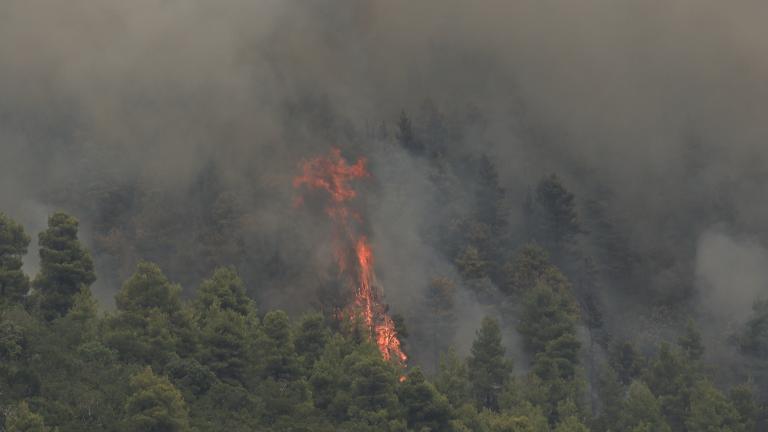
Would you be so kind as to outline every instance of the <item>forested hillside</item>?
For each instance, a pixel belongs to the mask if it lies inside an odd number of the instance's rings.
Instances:
[[[768,430],[768,131],[767,5],[763,2],[543,0],[183,0],[0,0],[0,431],[208,431],[749,432]]]
[[[383,431],[642,431],[759,430],[764,414],[759,370],[766,334],[763,302],[756,303],[754,315],[731,342],[755,362],[727,372],[706,361],[706,349],[696,323],[690,319],[653,346],[638,346],[633,338],[607,324],[624,316],[605,310],[603,289],[627,276],[643,257],[631,251],[609,222],[594,215],[600,203],[591,202],[583,222],[574,196],[555,174],[544,176],[524,200],[524,222],[516,228],[508,223],[509,204],[493,163],[487,158],[454,161],[412,129],[411,121],[403,113],[392,146],[401,146],[432,165],[439,198],[452,200],[447,178],[452,171],[467,170],[476,183],[474,211],[463,218],[435,215],[432,237],[436,248],[454,263],[453,277],[433,277],[419,302],[393,318],[403,350],[413,356],[407,363],[383,359],[369,329],[357,318],[339,314],[355,291],[333,268],[321,277],[305,310],[290,317],[284,310],[256,306],[260,286],[246,286],[234,265],[207,268],[209,275],[192,290],[171,282],[158,265],[141,259],[115,295],[115,310],[98,304],[89,288],[97,279],[92,256],[78,238],[79,221],[63,212],[53,213],[38,238],[40,270],[30,278],[21,267],[32,239],[19,223],[0,213],[2,391],[3,418],[8,431],[167,431],[270,430],[279,431],[360,430]],[[489,314],[479,322],[468,353],[455,350],[457,326],[471,324],[459,302],[473,302]],[[637,303],[683,317],[686,307],[677,298],[636,296]],[[217,238],[234,238],[237,227],[224,212],[210,223],[219,227]],[[197,246],[224,261],[229,242]],[[505,346],[502,331],[519,335],[513,352]],[[589,232],[584,222],[596,225]]]

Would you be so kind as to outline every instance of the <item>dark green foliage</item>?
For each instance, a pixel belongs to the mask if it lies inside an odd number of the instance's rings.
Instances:
[[[469,378],[475,402],[478,406],[495,410],[499,408],[499,397],[512,371],[512,362],[505,357],[505,350],[501,343],[501,333],[497,320],[486,316],[483,320],[472,347],[471,356],[468,361]]]
[[[394,409],[397,401],[395,391],[397,376],[394,370],[380,358],[374,350],[358,350],[347,358],[344,363],[349,365],[348,371],[352,375],[350,390],[350,415],[354,416],[359,413],[376,414],[383,410]]]
[[[348,339],[337,336],[330,341],[320,359],[315,365],[309,381],[312,389],[315,407],[326,413],[333,421],[346,425],[352,430],[362,427],[376,426],[386,428],[390,421],[396,417],[399,405],[396,392],[398,373],[392,365],[383,361],[377,348],[367,343],[358,344]]]
[[[533,355],[532,378],[538,390],[533,397],[541,406],[550,423],[554,425],[566,420],[568,416],[579,414],[582,390],[582,384],[577,376],[581,343],[577,338],[576,325],[578,318],[578,310],[570,290],[570,285],[563,275],[551,265],[538,280],[536,286],[527,293],[523,300],[522,316],[517,329],[523,337],[524,346]],[[568,400],[578,408],[574,412],[560,413],[560,403]]]
[[[84,287],[90,286],[96,279],[93,263],[89,252],[83,248],[77,238],[78,230],[78,221],[74,218],[63,213],[55,213],[48,218],[48,229],[42,232],[39,237],[40,271],[34,281],[34,288],[40,292],[40,306],[43,316],[50,320],[65,315],[72,305],[74,296]]]
[[[426,381],[420,369],[417,368],[407,376],[406,380],[401,384],[398,393],[400,402],[406,410],[406,419],[409,428],[413,430],[446,430],[451,417],[451,407],[446,397],[438,392],[432,384]]]
[[[248,335],[246,319],[231,309],[221,309],[213,306],[208,313],[208,317],[200,331],[201,335],[200,342],[201,347],[199,356],[201,363],[205,365],[221,379],[226,382],[237,382],[244,383],[246,368],[251,359],[247,339]]]
[[[296,352],[301,360],[305,370],[311,370],[315,363],[321,356],[330,337],[329,331],[325,325],[323,317],[318,314],[304,316],[300,322],[296,333],[295,342],[295,346]]]
[[[658,398],[662,408],[662,412],[667,422],[673,430],[681,430],[684,426],[691,402],[691,395],[699,374],[685,354],[663,342],[656,357],[652,360],[643,376],[650,389]]]
[[[31,411],[26,401],[22,401],[6,415],[5,426],[5,430],[8,432],[47,432],[51,430],[50,428],[46,427],[43,418],[38,414]]]
[[[467,366],[464,362],[459,359],[452,347],[441,356],[438,373],[435,379],[435,386],[441,393],[447,397],[452,406],[457,408],[462,406],[470,401],[470,385]]]
[[[24,231],[23,227],[0,211],[0,305],[20,303],[29,290],[29,279],[22,270],[22,257],[26,254],[30,239]]]
[[[759,409],[754,396],[754,392],[751,385],[747,383],[734,386],[729,393],[729,400],[738,414],[738,423],[744,426],[744,432],[754,432],[756,429],[756,421]]]
[[[270,311],[263,319],[259,344],[259,353],[261,357],[263,376],[277,380],[287,380],[294,379],[299,372],[299,358],[296,352],[294,343],[292,338],[289,319],[286,313],[282,311]]]
[[[512,261],[504,266],[504,279],[503,290],[508,294],[513,294],[522,295],[533,289],[538,281],[550,267],[549,258],[548,254],[546,250],[534,244],[528,244],[521,248]]]
[[[662,432],[669,431],[669,427],[663,419],[660,403],[645,384],[641,381],[634,381],[629,387],[627,397],[624,403],[624,408],[621,413],[617,430],[636,431],[655,431]]]
[[[673,345],[661,344],[657,354],[646,359],[634,345],[609,333],[604,340],[616,342],[602,354],[599,341],[592,349],[609,360],[603,372],[587,378],[580,365],[583,334],[577,332],[581,313],[589,315],[582,324],[597,329],[588,305],[591,294],[599,302],[602,277],[596,266],[564,266],[577,283],[573,288],[564,274],[549,262],[547,249],[532,244],[524,245],[512,259],[497,248],[505,222],[500,216],[504,194],[491,163],[487,161],[483,190],[478,190],[479,213],[460,220],[460,248],[451,250],[462,278],[461,284],[442,278],[432,280],[419,303],[407,313],[410,336],[401,315],[391,314],[398,333],[413,355],[407,368],[385,361],[360,322],[337,319],[337,310],[350,302],[342,281],[329,279],[335,290],[321,313],[310,313],[294,321],[282,310],[269,310],[261,319],[234,267],[217,268],[189,300],[182,298],[181,286],[171,283],[157,265],[142,260],[116,295],[116,311],[101,313],[88,285],[93,281],[79,270],[88,256],[77,242],[77,222],[65,216],[58,217],[41,237],[41,246],[52,259],[56,247],[82,253],[73,265],[49,260],[50,269],[35,278],[39,302],[6,301],[0,311],[0,407],[7,430],[75,432],[166,431],[370,431],[425,432],[429,431],[632,432],[756,431],[762,428],[760,394],[747,385],[735,386],[727,397],[714,387],[703,359],[702,337],[691,322]],[[458,329],[455,322],[464,305],[457,300],[468,293],[476,293],[482,307],[501,312],[505,325],[516,322],[521,337],[526,373],[512,374],[512,361],[505,356],[500,323],[486,317],[465,361],[450,346]],[[760,358],[765,331],[760,302],[739,341],[744,350]],[[45,298],[66,291],[67,309],[46,309]],[[77,291],[42,290],[51,281],[77,281]],[[19,264],[24,247],[18,242],[10,260],[0,259],[21,274]],[[426,376],[418,366],[420,361],[438,363],[434,376]],[[2,226],[23,234],[18,226],[4,220]],[[466,164],[469,171],[477,169],[476,159]],[[574,237],[565,236],[560,252]],[[443,352],[439,362],[432,356]]]
[[[490,263],[483,258],[477,247],[469,245],[455,258],[455,263],[461,275],[466,279],[480,279],[487,276],[488,274]]]
[[[609,359],[611,367],[616,371],[619,381],[625,386],[630,384],[634,379],[639,377],[644,367],[644,359],[631,342],[622,342],[612,348],[609,352]]]
[[[138,264],[135,273],[122,287],[116,297],[116,304],[119,311],[140,316],[147,316],[155,311],[169,315],[178,313],[181,307],[180,298],[181,287],[171,284],[157,265],[144,261]]]
[[[744,431],[746,425],[742,423],[740,414],[729,400],[709,382],[703,380],[696,383],[691,394],[690,409],[685,424],[689,431],[699,431],[710,432],[721,431],[740,432]]]
[[[223,267],[215,270],[213,276],[202,283],[196,292],[196,298],[194,303],[197,314],[204,319],[208,312],[216,303],[218,309],[225,310],[230,310],[240,315],[245,316],[253,312],[254,308],[253,302],[247,295],[242,281],[238,276],[234,268],[230,267]]]
[[[116,296],[118,314],[108,319],[106,324],[105,343],[117,351],[122,359],[142,362],[161,369],[178,354],[187,354],[196,350],[192,332],[192,318],[183,312],[180,297],[181,288],[169,282],[157,265],[141,261],[137,266],[136,272],[127,280]]]
[[[564,336],[570,337],[575,336],[575,326],[578,315],[578,310],[569,290],[569,285],[567,281],[556,269],[550,267],[538,281],[536,286],[525,296],[523,314],[518,329],[524,338],[525,345],[531,353],[536,354],[546,351],[548,345]]]
[[[232,383],[245,383],[246,367],[254,361],[248,340],[255,314],[253,303],[246,295],[242,282],[232,268],[220,268],[215,271],[211,279],[204,281],[198,290],[193,306],[200,337],[200,350],[198,356],[200,362],[217,375],[221,380]]]
[[[150,368],[146,368],[131,378],[131,385],[132,393],[128,398],[125,405],[125,415],[122,430],[129,432],[183,432],[190,431],[188,414],[186,406],[180,393],[166,378],[155,375]]]
[[[207,393],[216,382],[216,378],[213,372],[209,368],[204,366],[194,359],[176,359],[168,364],[165,369],[165,372],[174,385],[183,393],[185,400],[193,400]]]
[[[623,401],[625,389],[619,381],[618,376],[611,366],[607,366],[602,369],[600,374],[597,388],[602,406],[601,407],[600,414],[596,422],[596,429],[608,431],[617,429],[622,411],[624,407]]]

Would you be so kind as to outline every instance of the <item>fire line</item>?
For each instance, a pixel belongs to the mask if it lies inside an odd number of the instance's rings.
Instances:
[[[340,316],[345,316],[355,320],[359,319],[366,327],[384,359],[388,361],[394,361],[404,366],[408,356],[403,352],[392,318],[387,314],[387,306],[383,301],[383,292],[375,277],[373,252],[367,236],[362,232],[363,219],[362,215],[350,207],[350,202],[357,197],[357,192],[352,186],[352,182],[370,177],[365,158],[360,158],[353,164],[349,164],[342,156],[339,148],[331,148],[330,154],[303,161],[300,165],[301,173],[293,181],[293,186],[298,189],[321,191],[327,194],[325,213],[333,221],[334,231],[333,245],[335,257],[340,273],[348,279],[354,290],[354,300]]]

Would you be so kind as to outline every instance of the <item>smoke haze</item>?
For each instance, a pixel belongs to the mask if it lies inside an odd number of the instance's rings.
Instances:
[[[557,171],[580,199],[599,189],[611,191],[610,214],[622,221],[631,245],[639,253],[657,256],[662,263],[640,263],[647,284],[635,290],[700,292],[705,311],[713,306],[742,322],[755,297],[764,294],[768,211],[768,129],[764,126],[768,105],[768,3],[757,1],[726,2],[710,0],[638,1],[494,0],[468,1],[343,0],[101,1],[3,0],[0,7],[0,208],[23,223],[30,234],[40,232],[53,209],[63,208],[80,218],[84,239],[91,246],[105,234],[98,227],[128,224],[117,215],[103,215],[99,202],[125,201],[127,207],[163,211],[136,211],[135,218],[163,228],[170,238],[189,242],[183,227],[222,196],[205,194],[210,181],[237,197],[237,216],[246,254],[238,263],[252,283],[262,284],[262,301],[298,310],[305,306],[294,304],[328,266],[327,230],[320,216],[295,211],[290,181],[300,160],[339,145],[350,157],[369,156],[375,179],[367,203],[379,274],[394,310],[407,310],[419,302],[432,276],[456,277],[451,262],[436,252],[428,229],[436,214],[443,218],[472,206],[471,188],[462,177],[454,179],[468,199],[446,204],[440,200],[425,162],[392,145],[395,123],[402,109],[418,118],[433,103],[450,121],[464,125],[458,138],[445,143],[455,155],[485,153],[494,161],[512,208],[510,219],[515,224],[527,191],[544,174]],[[138,258],[160,259],[173,277],[193,287],[203,275],[182,274],[184,243],[171,242],[155,250],[96,247],[99,297],[107,304]],[[709,230],[716,225],[742,234],[736,239]],[[139,244],[144,233],[112,232]],[[480,318],[467,312],[467,326],[477,326]],[[35,272],[34,253],[26,268]],[[374,133],[384,121],[382,137]]]

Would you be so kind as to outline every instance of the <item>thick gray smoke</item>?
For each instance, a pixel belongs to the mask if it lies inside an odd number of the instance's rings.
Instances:
[[[171,238],[184,238],[183,226],[197,216],[180,210],[190,195],[205,194],[200,179],[213,172],[218,186],[236,195],[249,260],[266,263],[270,272],[293,277],[291,287],[264,285],[277,305],[289,303],[313,281],[314,272],[300,272],[307,262],[324,269],[325,225],[293,208],[291,183],[298,161],[336,145],[371,158],[379,189],[369,203],[371,230],[379,252],[380,272],[393,305],[403,310],[416,302],[431,276],[453,276],[450,263],[437,256],[422,236],[440,202],[421,161],[391,147],[393,124],[402,108],[414,114],[427,98],[456,119],[475,113],[480,120],[454,144],[456,153],[489,153],[514,204],[522,203],[527,189],[544,174],[558,171],[579,197],[599,188],[612,191],[611,214],[625,223],[631,245],[639,252],[661,257],[663,271],[648,276],[651,290],[685,290],[701,281],[711,302],[724,302],[733,313],[742,313],[764,280],[756,256],[768,240],[767,160],[768,64],[767,3],[756,0],[728,2],[709,0],[468,1],[344,0],[99,1],[5,0],[0,2],[0,207],[36,234],[53,208],[64,208],[83,219],[84,239],[95,242],[94,225],[101,219],[115,220],[119,215],[94,215],[97,198],[157,203],[165,212],[136,215],[163,227]],[[100,257],[100,268],[123,272],[113,278],[100,273],[99,289],[108,300],[133,263],[118,263]],[[702,233],[717,223],[744,235],[744,241]],[[145,193],[135,200],[129,187],[117,198],[101,194],[115,185],[139,185]],[[183,255],[184,245],[159,245],[156,255]],[[367,139],[383,120],[390,139]],[[119,256],[154,258],[121,248]],[[724,291],[729,284],[740,287],[736,297]]]
[[[754,300],[768,298],[768,253],[765,248],[751,240],[734,238],[722,233],[714,232],[707,232],[701,238],[696,259],[696,274],[700,281],[701,295],[706,305],[712,308],[709,312],[734,321],[743,321],[749,316]]]

